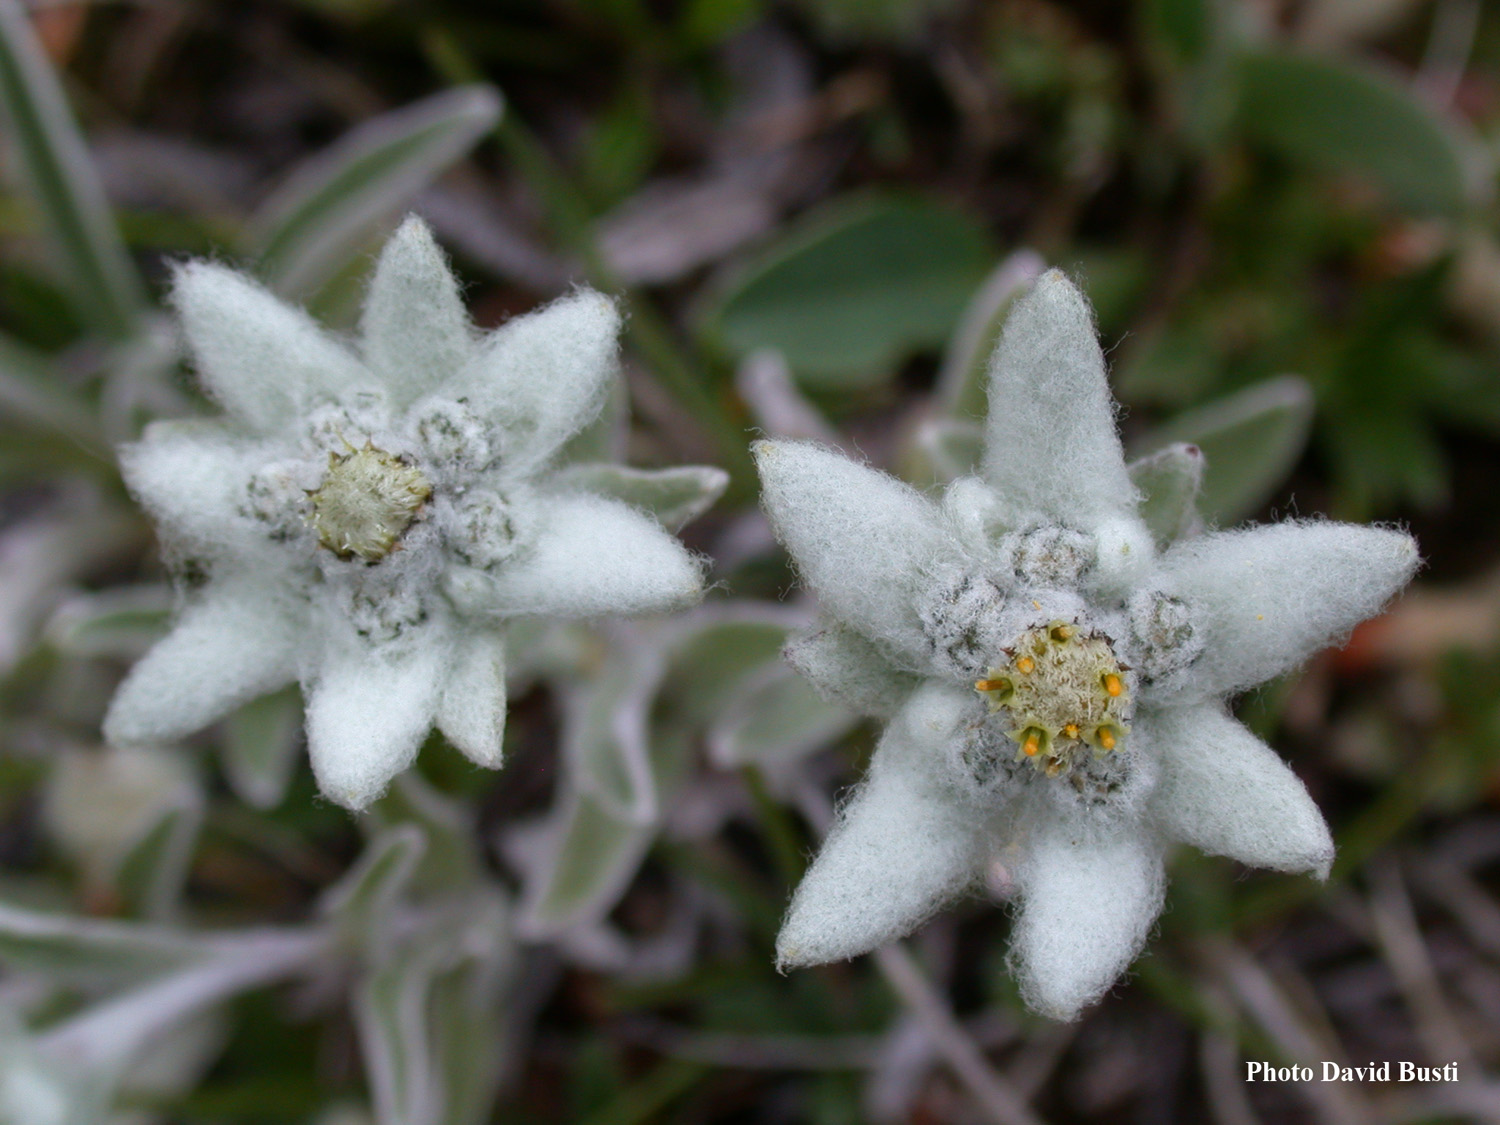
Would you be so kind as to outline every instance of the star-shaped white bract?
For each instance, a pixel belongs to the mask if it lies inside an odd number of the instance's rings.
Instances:
[[[783,968],[852,957],[904,935],[999,864],[1015,879],[1020,899],[1011,957],[1027,1002],[1046,1015],[1068,1020],[1103,994],[1136,957],[1162,905],[1164,847],[1174,839],[1260,867],[1326,876],[1334,853],[1327,827],[1301,782],[1276,754],[1227,713],[1225,698],[1284,672],[1377,611],[1409,580],[1419,562],[1415,543],[1401,531],[1313,521],[1257,527],[1168,542],[1188,521],[1170,511],[1149,525],[1117,434],[1102,355],[1087,302],[1062,273],[1043,275],[1012,313],[991,363],[985,451],[980,476],[958,479],[937,502],[878,471],[811,443],[763,442],[756,447],[766,509],[825,615],[820,628],[789,645],[787,657],[828,695],[889,720],[864,783],[848,802],[794,897],[777,945]],[[1185,446],[1137,471],[1171,476],[1173,456],[1191,484],[1199,468],[1195,450]]]
[[[519,615],[578,617],[665,611],[701,597],[701,563],[642,509],[586,489],[589,473],[556,474],[551,466],[563,444],[598,414],[617,371],[618,311],[608,298],[584,289],[482,336],[472,331],[454,278],[425,224],[412,217],[387,242],[370,285],[356,347],[350,347],[240,273],[212,263],[192,262],[178,270],[172,295],[204,390],[225,408],[224,420],[158,423],[121,455],[128,485],[158,523],[162,543],[189,592],[175,628],[135,666],[115,697],[104,727],[117,744],[169,741],[203,728],[244,703],[296,680],[304,690],[309,753],[322,792],[349,808],[364,807],[410,762],[433,724],[475,763],[500,764],[505,711],[504,621]],[[724,474],[703,468],[707,491],[722,490]]]

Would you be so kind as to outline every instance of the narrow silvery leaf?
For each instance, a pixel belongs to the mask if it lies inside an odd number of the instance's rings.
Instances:
[[[1142,495],[1139,514],[1159,548],[1164,548],[1199,529],[1202,521],[1198,514],[1197,501],[1204,471],[1204,459],[1201,451],[1195,444],[1175,443],[1131,463],[1129,469],[1131,479]]]
[[[101,433],[98,422],[82,397],[60,379],[58,370],[45,356],[38,354],[7,335],[0,332],[0,416],[17,419],[29,425],[53,430],[99,457],[107,457],[109,444]]]
[[[1201,451],[1204,462],[1202,488],[1197,507],[1206,522],[1224,527],[1254,512],[1272,496],[1301,458],[1312,425],[1315,403],[1311,387],[1300,377],[1286,376],[1261,382],[1245,390],[1174,417],[1138,445],[1145,451],[1159,450],[1170,443],[1190,443]]]
[[[675,621],[668,645],[667,670],[662,680],[660,698],[674,720],[691,729],[712,723],[740,694],[747,680],[780,662],[780,651],[790,630],[806,622],[806,612],[777,605],[744,601],[706,606]]]
[[[361,941],[371,940],[377,949],[382,945],[379,939],[380,921],[389,917],[392,906],[403,893],[425,850],[426,842],[422,831],[411,824],[387,830],[370,842],[354,867],[324,896],[322,911],[334,920],[344,932]]]
[[[44,973],[61,981],[87,985],[134,980],[197,961],[213,952],[213,942],[201,936],[174,929],[35,912],[0,903],[0,962],[16,970]]]
[[[614,815],[595,799],[573,787],[559,800],[538,844],[542,850],[534,870],[526,875],[516,932],[530,939],[545,938],[604,917],[627,887],[656,834],[655,826],[645,826]]]
[[[366,1070],[373,1095],[378,1125],[438,1125],[442,1118],[442,1092],[433,1073],[428,1002],[441,953],[429,947],[415,946],[405,949],[387,965],[371,973],[355,993],[353,1008]]]
[[[134,845],[121,857],[116,878],[116,885],[122,899],[138,916],[155,920],[167,920],[175,914],[188,874],[204,816],[202,793],[195,788],[181,792],[146,828]]]
[[[855,725],[858,717],[850,709],[825,701],[808,681],[783,665],[770,665],[745,684],[732,705],[725,710],[705,735],[711,759],[721,768],[732,769],[747,765],[774,765],[787,763],[828,745]]]
[[[940,416],[922,419],[913,431],[908,461],[914,460],[918,462],[904,475],[918,483],[942,485],[977,472],[983,455],[983,429],[979,423],[964,419],[954,419]]]
[[[790,369],[780,353],[769,349],[759,349],[748,355],[737,367],[735,379],[736,389],[764,433],[773,438],[815,441],[832,447],[840,444],[837,433],[820,412],[797,388]]]
[[[260,275],[281,293],[306,295],[333,276],[382,220],[407,208],[417,193],[470,150],[498,122],[503,104],[498,92],[488,85],[452,89],[366,122],[299,167],[253,218],[251,244],[260,262]]]
[[[637,469],[610,463],[579,463],[560,470],[555,479],[562,485],[614,498],[647,511],[668,531],[675,532],[707,510],[723,492],[728,483],[728,474],[713,466],[684,466],[655,470]]]
[[[950,417],[978,422],[986,414],[988,365],[1013,302],[1047,267],[1040,256],[1029,250],[1020,250],[1003,260],[991,273],[972,298],[957,326],[945,352],[937,380],[936,397],[941,410]],[[973,468],[969,466],[954,475],[963,475]]]
[[[18,161],[36,205],[45,214],[70,283],[76,314],[100,331],[117,338],[130,335],[145,304],[143,288],[118,231],[90,155],[45,52],[35,36],[23,6],[16,0],[0,0],[0,99]]]
[[[477,843],[478,837],[474,814],[469,806],[437,791],[415,771],[408,771],[395,779],[389,791],[367,813],[366,829],[373,842],[383,839],[390,832],[418,829],[424,838],[425,846],[406,883],[406,890],[414,897],[430,892],[449,893],[459,888],[467,896],[481,879],[483,866]]]
[[[143,655],[168,629],[173,599],[172,590],[163,583],[137,586],[119,586],[95,593],[78,594],[65,600],[50,617],[45,630],[47,641],[59,651],[74,656],[134,659]]]
[[[657,793],[650,761],[650,711],[663,671],[660,655],[647,646],[623,641],[609,664],[585,684],[574,687],[566,697],[563,748],[580,789],[591,796],[614,815],[632,823],[649,824],[658,816]]]
[[[513,935],[510,900],[491,884],[469,895],[456,928],[457,965],[447,969],[434,983],[429,1000],[434,1078],[442,1090],[441,1125],[483,1125],[493,1119],[494,1101],[513,1044],[503,1031],[497,1034],[496,1013],[501,1009],[516,974],[517,951]]]
[[[230,785],[238,797],[254,808],[265,810],[278,807],[284,798],[297,762],[297,752],[302,742],[302,701],[297,688],[287,688],[251,701],[225,720],[223,737],[219,742],[222,766]]]

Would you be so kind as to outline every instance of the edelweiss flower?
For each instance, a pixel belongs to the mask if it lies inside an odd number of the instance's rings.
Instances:
[[[609,473],[547,470],[558,449],[598,413],[617,366],[618,313],[608,298],[583,290],[477,339],[470,328],[455,281],[425,225],[413,217],[387,243],[374,273],[361,323],[359,355],[237,272],[210,263],[190,262],[175,277],[174,298],[203,385],[228,413],[224,421],[158,423],[121,455],[127,483],[160,525],[161,538],[191,593],[173,632],[138,663],[120,688],[104,724],[109,741],[126,744],[176,739],[295,679],[303,687],[312,764],[323,792],[351,809],[366,805],[412,760],[431,725],[480,765],[499,766],[505,710],[503,623],[516,615],[590,616],[663,610],[692,602],[701,594],[700,564],[645,512],[582,488],[608,482]],[[695,469],[705,503],[724,486],[722,472]]]
[[[788,646],[788,658],[829,695],[890,719],[863,784],[846,806],[794,898],[778,941],[779,963],[790,968],[854,956],[908,933],[998,862],[1013,874],[1022,898],[1010,955],[1028,1004],[1067,1020],[1103,994],[1136,956],[1162,906],[1164,846],[1175,839],[1256,866],[1326,875],[1334,853],[1328,830],[1302,784],[1274,753],[1226,713],[1225,697],[1280,674],[1379,609],[1409,579],[1419,562],[1414,542],[1398,531],[1304,521],[1207,535],[1158,551],[1117,436],[1101,353],[1086,300],[1055,270],[1018,303],[992,361],[983,475],[957,480],[936,504],[901,482],[813,444],[764,442],[756,449],[768,512],[826,615],[822,628]],[[1152,523],[1174,529],[1183,523],[1180,506]]]

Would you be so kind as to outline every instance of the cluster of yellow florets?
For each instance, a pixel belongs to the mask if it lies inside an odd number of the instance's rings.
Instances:
[[[419,469],[401,459],[368,444],[363,449],[351,450],[344,455],[330,454],[328,470],[320,487],[310,494],[314,506],[310,522],[321,544],[342,558],[374,563],[387,556],[413,521],[433,489]]]
[[[1014,723],[1005,733],[1017,744],[1017,759],[1028,760],[1053,778],[1070,768],[1087,747],[1099,757],[1115,749],[1128,731],[1129,695],[1124,674],[1106,638],[1067,621],[1056,621],[1043,628],[1028,630],[1006,651],[1008,662],[989,668],[986,677],[975,682],[975,690],[987,699],[992,713],[1006,711]]]

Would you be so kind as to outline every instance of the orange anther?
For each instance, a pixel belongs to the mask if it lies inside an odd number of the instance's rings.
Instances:
[[[1040,752],[1040,739],[1034,734],[1030,734],[1026,739],[1023,745],[1023,751],[1027,757],[1034,757]]]
[[[1103,684],[1107,693],[1112,697],[1117,697],[1123,692],[1123,683],[1119,675],[1112,673],[1104,675]]]
[[[1100,728],[1097,735],[1100,746],[1107,751],[1113,750],[1116,744],[1116,740],[1112,731],[1107,728]]]
[[[975,690],[979,692],[993,692],[1006,690],[1011,686],[1008,680],[1000,678],[994,679],[982,679],[975,682]]]
[[[1033,672],[1035,668],[1035,662],[1033,658],[1029,656],[1022,656],[1016,662],[1016,669],[1023,674],[1029,674]]]
[[[1077,738],[1080,732],[1079,726],[1074,723],[1069,723],[1064,726],[1063,731],[1066,736],[1070,738]]]

